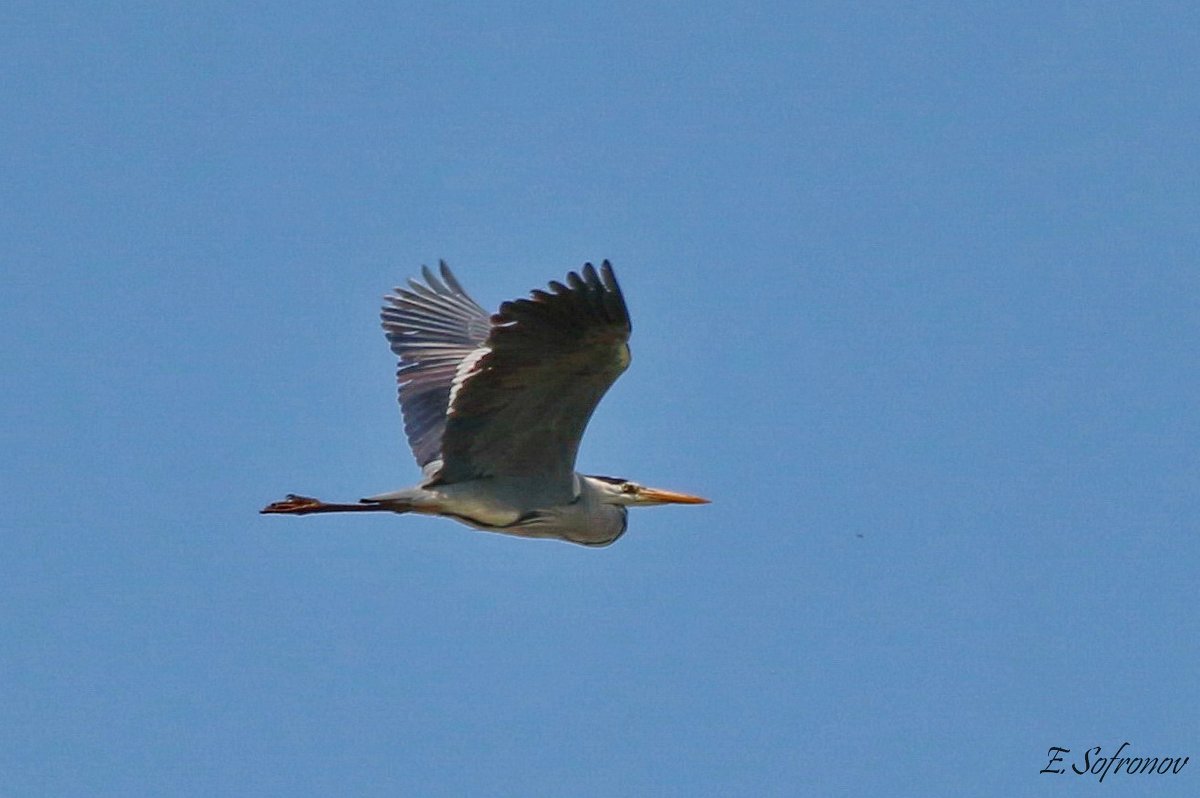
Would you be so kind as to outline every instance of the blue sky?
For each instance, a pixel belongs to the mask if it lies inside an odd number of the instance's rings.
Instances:
[[[1062,795],[1099,789],[1118,794],[1196,795],[1200,765],[1200,624],[1196,610],[1200,331],[1199,13],[1186,3],[1065,4],[299,4],[13,4],[0,34],[2,315],[4,535],[0,536],[0,793],[7,795]],[[634,315],[633,365],[600,406],[581,450],[580,469],[711,496],[712,506],[633,511],[628,535],[603,551],[478,533],[444,520],[406,517],[259,517],[258,508],[290,491],[347,500],[414,482],[377,311],[382,294],[441,257],[488,308],[593,260],[612,259]],[[1043,775],[1049,746],[1110,751],[1128,739],[1133,754],[1193,757],[1177,777]]]

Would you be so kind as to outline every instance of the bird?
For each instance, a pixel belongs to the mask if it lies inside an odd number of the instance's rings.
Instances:
[[[586,426],[602,397],[630,364],[629,340],[632,328],[625,299],[608,260],[597,269],[590,263],[524,298],[504,302],[490,317],[465,291],[445,261],[439,261],[439,275],[423,265],[422,280],[412,279],[386,296],[381,316],[383,330],[397,361],[398,396],[407,439],[423,477],[415,486],[346,503],[330,503],[294,493],[265,507],[260,513],[297,515],[350,512],[413,513],[451,518],[476,529],[528,538],[554,539],[592,547],[609,546],[626,532],[628,508],[670,504],[708,504],[709,500],[696,495],[648,487],[627,479],[575,472],[578,448]]]

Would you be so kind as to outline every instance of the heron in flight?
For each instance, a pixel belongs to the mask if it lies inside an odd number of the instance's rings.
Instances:
[[[606,260],[598,270],[590,264],[526,298],[503,303],[491,317],[465,292],[447,265],[440,262],[440,278],[423,266],[424,282],[414,280],[385,298],[381,323],[399,364],[397,377],[407,439],[424,477],[417,486],[346,503],[331,503],[293,494],[264,508],[261,513],[298,515],[338,512],[409,512],[450,517],[478,529],[526,537],[553,538],[594,547],[611,544],[627,530],[627,507],[709,502],[694,495],[646,487],[626,479],[580,474],[573,469],[585,426],[603,395],[628,366],[631,325],[625,301],[610,264]]]

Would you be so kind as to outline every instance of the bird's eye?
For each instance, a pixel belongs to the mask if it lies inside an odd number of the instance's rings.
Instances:
[[[633,483],[624,483],[621,488],[623,493],[635,493],[639,490],[639,486]]]

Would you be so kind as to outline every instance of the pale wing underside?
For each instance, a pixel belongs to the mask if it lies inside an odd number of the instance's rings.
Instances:
[[[470,359],[458,376],[441,440],[442,467],[437,481],[447,483],[497,476],[537,477],[570,481],[580,440],[597,403],[629,363],[628,338],[632,329],[624,299],[609,264],[605,261],[598,272],[591,264],[567,276],[567,285],[552,281],[548,291],[533,291],[530,298],[503,303],[491,320],[491,329],[481,354]],[[457,363],[472,352],[464,352],[469,341],[473,353],[480,342],[465,336],[456,353]],[[450,389],[439,375],[438,396],[450,397]]]
[[[425,284],[410,279],[408,289],[398,288],[384,299],[387,303],[381,313],[384,330],[393,352],[398,358],[399,400],[405,420],[405,431],[417,463],[423,468],[440,458],[450,396],[459,366],[482,346],[490,331],[490,321],[485,311],[468,296],[445,263],[440,262],[440,279],[426,267],[422,268]]]

